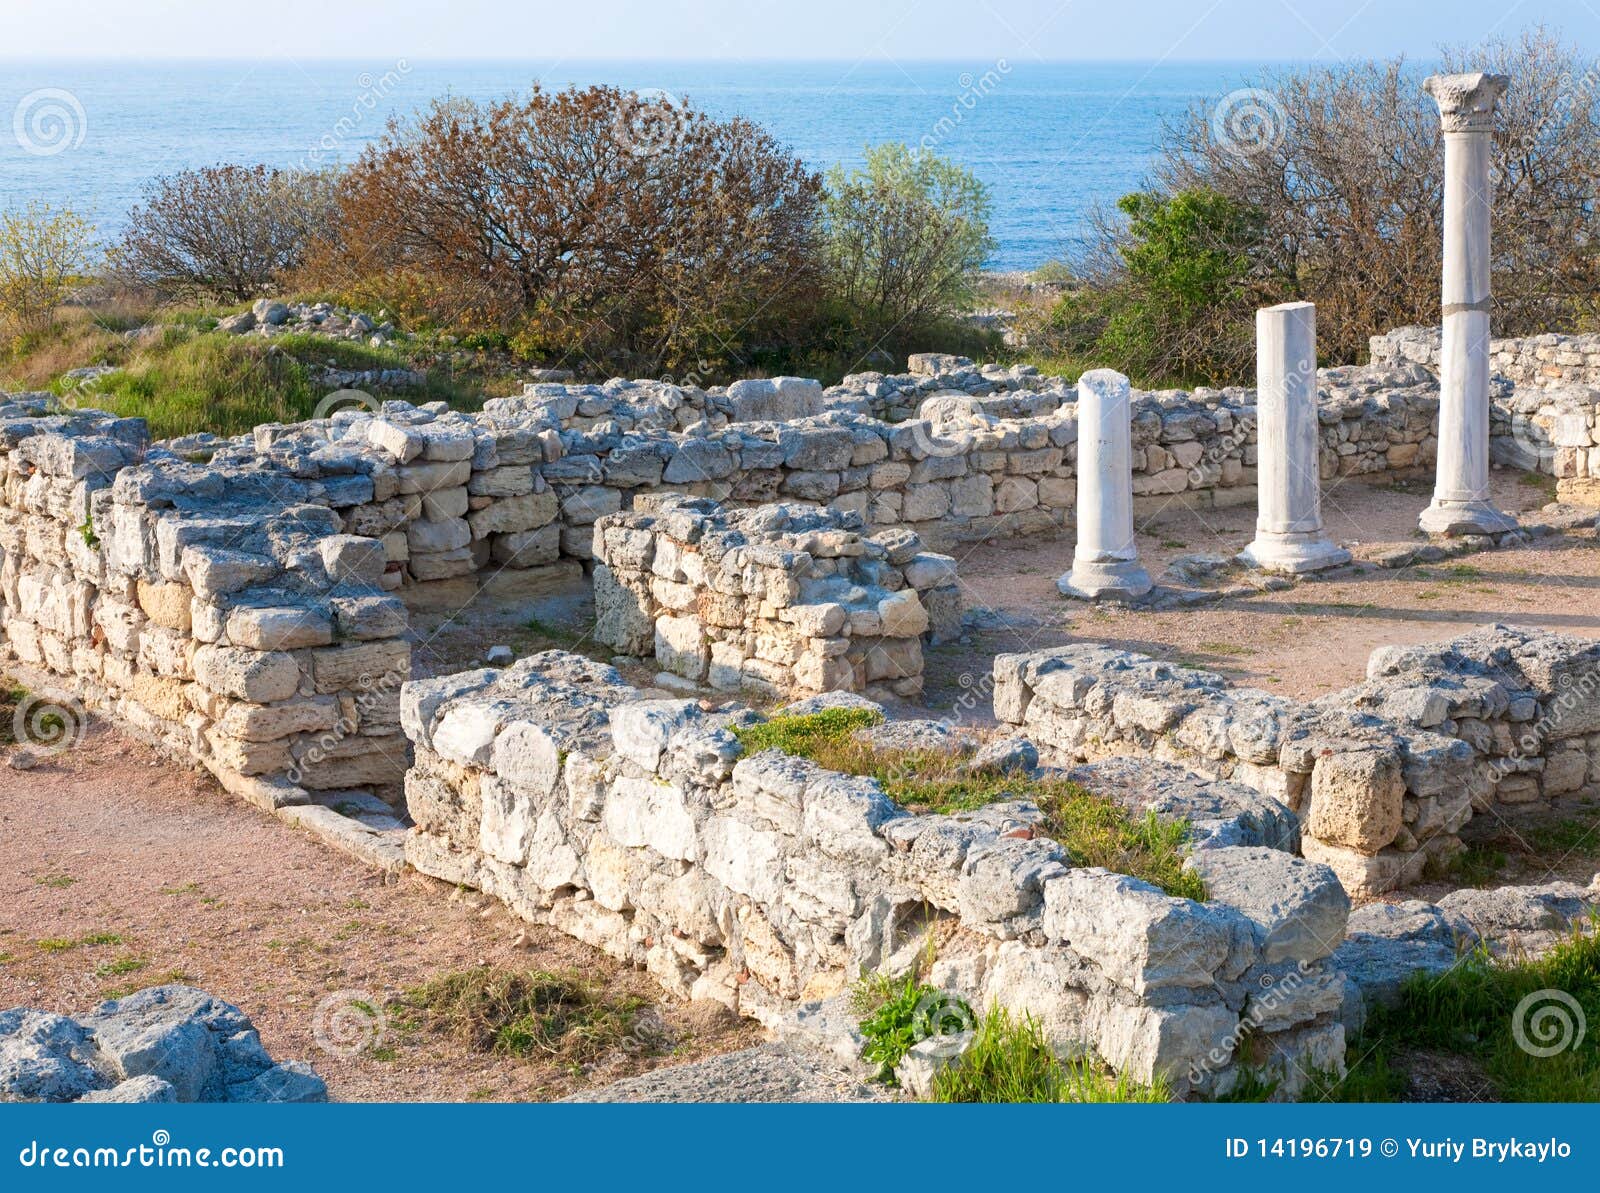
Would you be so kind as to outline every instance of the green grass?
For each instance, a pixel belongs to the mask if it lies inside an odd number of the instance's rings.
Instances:
[[[1488,845],[1474,844],[1464,849],[1449,862],[1446,876],[1463,886],[1482,887],[1495,881],[1508,863],[1507,853]]]
[[[77,879],[71,875],[59,873],[37,876],[34,880],[35,884],[52,889],[65,889],[76,883]]]
[[[94,932],[75,938],[44,938],[35,943],[42,952],[52,953],[63,952],[82,947],[93,947],[119,944],[123,942],[120,935],[108,932]]]
[[[139,971],[146,967],[147,962],[141,958],[125,955],[97,967],[94,972],[96,977],[102,977],[120,976]]]
[[[615,994],[576,971],[560,973],[539,970],[517,971],[487,967],[444,975],[406,993],[397,1001],[401,1011],[413,1013],[421,1026],[449,1035],[475,1050],[519,1057],[549,1056],[574,1064],[586,1064],[633,1043],[647,1051],[654,1049],[649,1037],[636,1032],[641,1014],[650,1004],[640,996]]]
[[[1170,1091],[1160,1082],[1150,1086],[1109,1073],[1089,1055],[1065,1062],[1057,1059],[1037,1021],[1026,1015],[1016,1019],[1007,1011],[995,1006],[984,1016],[971,1047],[955,1062],[935,1077],[932,1101],[947,1103],[1154,1103],[1171,1101]]]
[[[1376,1008],[1355,1051],[1363,1056],[1346,1079],[1328,1089],[1333,1100],[1390,1100],[1404,1091],[1404,1077],[1395,1070],[1399,1049],[1441,1052],[1468,1057],[1482,1070],[1501,1099],[1512,1102],[1600,1102],[1600,922],[1598,918],[1539,958],[1496,959],[1480,948],[1443,975],[1414,975],[1403,987],[1398,1007]],[[1537,1055],[1523,1044],[1550,1049],[1564,1040],[1566,1045],[1548,1055]],[[1570,1028],[1579,1021],[1587,1025],[1581,1039]]]
[[[12,745],[16,743],[14,731],[15,718],[17,709],[28,696],[27,689],[0,676],[0,746]]]
[[[503,378],[484,376],[467,367],[459,377],[437,362],[432,350],[407,341],[374,348],[365,342],[336,340],[307,333],[289,333],[268,339],[217,332],[212,311],[143,309],[128,312],[70,310],[50,330],[19,339],[0,351],[0,390],[50,389],[79,407],[103,408],[119,415],[147,417],[157,439],[207,430],[222,435],[239,434],[262,422],[286,422],[309,418],[330,387],[314,378],[319,370],[419,369],[427,375],[425,385],[400,395],[417,402],[443,400],[460,409],[474,409],[481,405],[486,386],[508,384]],[[79,389],[62,375],[73,368],[103,363],[121,369]],[[149,326],[152,333],[129,338],[119,334],[128,327]]]
[[[827,769],[876,778],[889,798],[904,806],[936,813],[968,811],[1002,800],[1026,799],[1035,802],[1045,814],[1044,831],[1064,848],[1074,865],[1102,867],[1148,881],[1172,895],[1203,900],[1207,891],[1198,876],[1183,867],[1189,827],[1186,821],[1162,821],[1152,813],[1136,816],[1077,784],[1061,779],[1034,779],[970,772],[962,768],[962,759],[944,750],[878,750],[856,738],[857,731],[882,721],[881,715],[869,710],[835,708],[808,715],[782,715],[733,731],[748,754],[771,748],[810,760]]]

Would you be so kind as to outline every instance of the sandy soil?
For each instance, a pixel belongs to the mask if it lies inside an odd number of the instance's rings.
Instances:
[[[986,673],[993,656],[1089,639],[1224,673],[1237,681],[1301,699],[1359,682],[1371,650],[1382,644],[1439,641],[1494,621],[1532,625],[1600,637],[1600,557],[1593,530],[1535,542],[1530,546],[1345,580],[1304,583],[1293,588],[1179,611],[1153,612],[1064,600],[1055,590],[1056,579],[1072,565],[1073,537],[1069,532],[990,542],[957,549],[958,571],[972,627],[961,641],[931,651],[926,703],[947,710]],[[1426,485],[1380,486],[1345,480],[1324,494],[1324,516],[1331,536],[1344,544],[1415,541],[1415,518],[1428,499]],[[1252,505],[1197,513],[1176,507],[1140,522],[1137,539],[1143,561],[1156,581],[1173,556],[1196,553],[1234,554],[1254,537],[1255,510]],[[1520,474],[1496,472],[1495,495],[1505,509],[1536,510],[1550,499],[1548,492],[1526,483]],[[985,697],[970,712],[975,721],[985,720],[989,702]]]
[[[186,981],[239,1005],[252,1017],[273,1056],[311,1061],[339,1100],[534,1100],[555,1098],[667,1064],[749,1046],[760,1037],[751,1026],[699,1008],[660,1006],[666,1054],[649,1058],[624,1049],[586,1071],[572,1072],[559,1063],[500,1057],[403,1026],[403,1016],[389,1014],[387,1028],[355,1056],[326,1050],[316,1041],[317,1007],[338,992],[333,1008],[360,1001],[374,1006],[433,977],[479,965],[583,971],[616,990],[656,1000],[660,992],[647,977],[553,931],[526,927],[527,943],[513,943],[526,926],[503,911],[414,874],[389,882],[303,833],[227,796],[210,781],[97,724],[78,746],[22,773],[0,766],[0,1003],[79,1013],[116,994],[166,981]],[[324,1034],[338,1042],[341,1021],[365,1029],[360,1011],[329,1021]]]

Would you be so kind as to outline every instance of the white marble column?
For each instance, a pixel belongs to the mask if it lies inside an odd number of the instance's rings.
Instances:
[[[1244,561],[1263,570],[1299,574],[1348,563],[1352,556],[1325,537],[1320,508],[1319,429],[1317,411],[1316,344],[1315,305],[1305,302],[1293,302],[1257,310],[1257,412],[1258,518],[1256,539],[1240,554]]]
[[[1065,595],[1091,599],[1104,596],[1137,597],[1150,591],[1153,583],[1138,562],[1133,530],[1131,449],[1131,392],[1128,378],[1107,368],[1084,373],[1078,382],[1077,537],[1072,570],[1058,580],[1058,589]]]
[[[1444,196],[1441,383],[1436,484],[1433,501],[1420,517],[1421,529],[1434,534],[1489,534],[1514,528],[1516,520],[1494,507],[1489,494],[1489,398],[1491,149],[1495,104],[1507,86],[1507,77],[1477,72],[1429,77],[1423,86],[1439,105],[1444,143]]]

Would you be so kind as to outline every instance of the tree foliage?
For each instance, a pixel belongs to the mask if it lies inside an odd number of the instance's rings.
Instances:
[[[1401,60],[1288,70],[1269,74],[1256,85],[1272,97],[1266,137],[1242,147],[1215,119],[1215,108],[1196,107],[1168,130],[1156,186],[1170,193],[1203,186],[1260,215],[1262,236],[1251,266],[1273,301],[1303,299],[1317,302],[1320,346],[1335,361],[1359,359],[1369,336],[1397,325],[1438,322],[1442,241],[1443,149],[1437,107],[1421,90],[1422,71]],[[1600,259],[1593,250],[1597,219],[1592,200],[1600,174],[1600,81],[1576,49],[1538,27],[1515,38],[1446,51],[1439,71],[1484,70],[1508,75],[1512,82],[1498,109],[1494,138],[1493,213],[1495,325],[1509,336],[1577,326],[1591,319],[1600,281]]]
[[[910,340],[963,309],[971,299],[977,274],[994,246],[988,231],[989,198],[985,187],[969,170],[936,155],[911,151],[905,144],[888,143],[867,148],[864,167],[848,172],[837,166],[828,173],[822,225],[830,288],[855,325],[873,344]]]
[[[233,302],[251,298],[282,282],[303,265],[309,255],[334,233],[336,175],[329,172],[301,173],[264,167],[227,164],[180,172],[155,179],[128,216],[124,233],[111,254],[112,269],[125,280],[170,297],[211,297]]]
[[[69,208],[55,208],[44,202],[32,202],[24,207],[0,212],[0,331],[16,335],[40,331],[50,326],[73,286],[89,270],[93,235],[92,224]]]

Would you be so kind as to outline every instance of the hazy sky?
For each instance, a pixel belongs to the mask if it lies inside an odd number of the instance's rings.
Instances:
[[[697,0],[383,0],[274,0],[266,5],[198,0],[0,0],[0,58],[41,58],[477,58],[543,61],[598,58],[916,60],[992,56],[1013,59],[1292,59],[1429,54],[1442,42],[1472,42],[1544,21],[1592,52],[1600,53],[1600,0]]]

